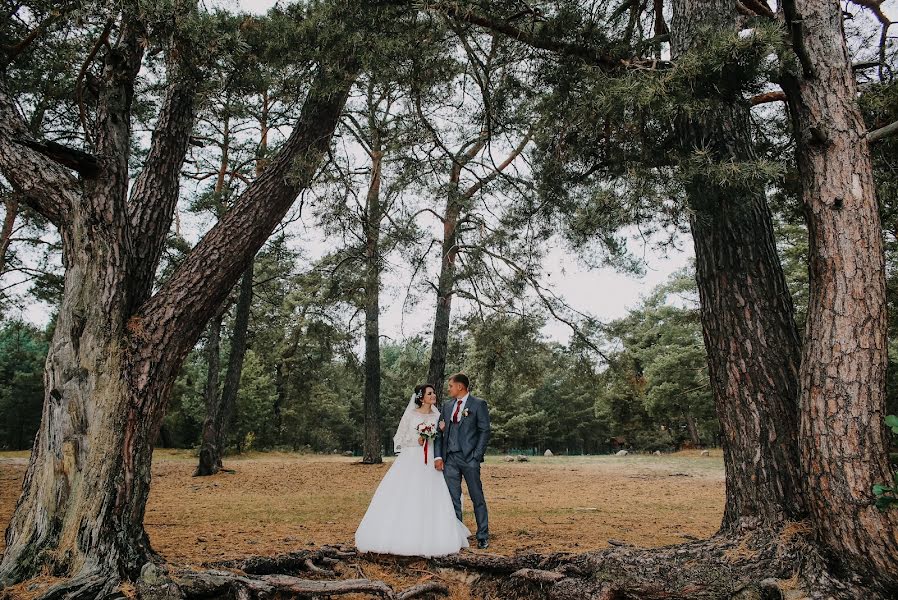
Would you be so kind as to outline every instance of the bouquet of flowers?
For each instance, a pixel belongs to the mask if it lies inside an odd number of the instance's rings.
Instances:
[[[423,447],[424,451],[424,460],[425,464],[428,464],[428,456],[429,442],[435,438],[438,432],[436,425],[428,422],[422,422],[417,425],[416,430],[418,434],[424,441]]]

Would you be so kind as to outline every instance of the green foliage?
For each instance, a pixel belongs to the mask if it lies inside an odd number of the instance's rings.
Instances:
[[[552,222],[580,253],[589,248],[596,257],[589,261],[632,271],[635,261],[627,256],[622,233],[637,227],[642,240],[654,238],[659,245],[673,244],[674,238],[687,230],[689,218],[696,210],[715,207],[723,201],[735,206],[743,192],[781,181],[785,173],[779,157],[723,157],[712,147],[730,136],[725,130],[693,147],[682,143],[684,123],[688,120],[702,121],[737,104],[747,107],[749,98],[770,81],[772,52],[783,43],[781,33],[774,25],[760,25],[744,36],[734,31],[702,31],[703,43],[669,63],[660,60],[654,68],[634,69],[623,72],[603,70],[575,61],[546,61],[541,68],[540,88],[548,90],[538,108],[543,124],[536,137],[538,191],[541,202],[532,208]],[[708,201],[707,207],[686,204],[686,188],[690,185],[709,190],[718,187],[728,190],[724,197],[691,195]]]
[[[457,335],[464,341],[453,350],[460,353],[450,357],[451,367],[463,369],[472,377],[473,392],[489,402],[493,432],[491,446],[501,451],[541,451],[548,448],[557,453],[596,453],[606,450],[609,430],[607,421],[596,415],[593,406],[599,378],[594,361],[586,352],[546,341],[540,332],[544,319],[531,311],[526,315],[499,314],[483,318],[473,317],[465,321]]]
[[[898,416],[892,415],[887,415],[884,421],[886,425],[890,428],[893,434],[898,434]]]
[[[249,435],[260,443],[265,440],[271,440],[273,435],[274,415],[273,410],[277,394],[273,375],[254,350],[248,350],[245,356],[235,411],[234,422],[230,432],[232,438],[236,438],[238,450],[245,450],[242,446]]]
[[[21,450],[29,448],[40,422],[44,397],[43,370],[48,348],[48,342],[45,334],[32,326],[16,321],[11,321],[4,324],[0,331],[0,448],[4,449]]]
[[[611,357],[613,363],[602,375],[604,383],[596,400],[596,412],[608,416],[614,426],[615,435],[626,437],[629,444],[638,449],[651,450],[676,447],[687,441],[694,445],[716,443],[718,427],[707,370],[707,361],[695,299],[698,295],[691,272],[682,272],[673,276],[667,285],[661,286],[627,317],[609,324],[604,333],[623,347]],[[688,293],[686,307],[673,302],[681,298]]]
[[[165,447],[192,447],[199,443],[206,410],[204,394],[204,386],[206,379],[206,365],[202,351],[194,349],[188,356],[173,386],[167,411],[161,427],[158,445]]]
[[[875,504],[880,510],[886,510],[893,507],[898,507],[898,467],[892,474],[893,480],[891,484],[875,484],[872,489],[874,496],[876,497]],[[898,435],[898,416],[890,414],[886,416],[884,421],[886,426],[890,429],[893,435]]]

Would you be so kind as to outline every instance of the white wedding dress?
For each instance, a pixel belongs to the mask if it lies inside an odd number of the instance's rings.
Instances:
[[[406,411],[401,420],[394,441],[398,455],[380,483],[355,534],[355,544],[359,551],[398,555],[431,557],[452,554],[469,545],[467,538],[471,532],[456,517],[449,492],[441,472],[433,467],[434,454],[433,441],[428,442],[426,464],[423,447],[418,444],[417,425],[425,421],[435,424],[440,414],[435,407],[430,415],[420,414],[413,408]]]

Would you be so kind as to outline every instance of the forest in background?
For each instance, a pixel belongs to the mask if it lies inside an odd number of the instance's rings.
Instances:
[[[666,452],[685,447],[719,446],[719,429],[707,374],[707,358],[701,335],[693,272],[679,272],[624,317],[602,327],[614,367],[609,369],[590,347],[573,339],[567,344],[549,341],[540,333],[547,315],[536,307],[531,314],[470,314],[460,320],[449,347],[449,369],[470,372],[475,393],[490,401],[493,423],[492,452],[593,454],[625,449]],[[364,375],[358,354],[359,332],[340,319],[339,312],[320,305],[301,323],[295,322],[296,303],[315,295],[321,280],[312,273],[295,273],[295,258],[282,240],[275,240],[258,256],[258,276],[269,281],[255,288],[251,322],[266,324],[250,327],[248,349],[227,442],[228,452],[271,450],[361,453],[363,420],[361,390]],[[42,378],[49,333],[26,323],[5,320],[0,335],[0,449],[27,450],[39,425],[44,392]],[[157,445],[172,448],[199,448],[206,409],[208,362],[204,339],[189,357],[177,381]],[[402,342],[382,344],[384,453],[392,453],[392,431],[408,401],[406,396],[427,370],[429,343],[423,334]],[[785,265],[794,278],[795,297],[800,300],[806,281],[803,269],[800,246],[784,246]],[[890,415],[898,411],[898,339],[891,338],[888,400]],[[223,337],[229,340],[234,314],[223,321]],[[226,343],[221,352],[226,366],[230,350]]]
[[[388,447],[390,413],[422,375],[440,390],[450,369],[470,370],[497,414],[495,450],[573,443],[568,419],[580,409],[601,432],[588,443],[651,446],[652,438],[708,440],[707,398],[712,397],[726,476],[726,501],[719,536],[665,549],[614,548],[576,556],[509,559],[508,574],[529,570],[559,598],[665,595],[729,598],[747,589],[761,598],[796,587],[846,598],[895,596],[898,579],[898,477],[889,459],[894,402],[895,203],[896,53],[885,4],[877,1],[785,0],[772,7],[763,0],[602,0],[430,2],[318,0],[280,5],[263,17],[236,14],[187,0],[57,1],[4,2],[0,105],[0,168],[5,215],[0,242],[9,303],[31,294],[46,298],[55,313],[51,335],[9,323],[4,332],[25,366],[46,352],[42,414],[0,563],[0,583],[13,586],[48,571],[62,578],[44,597],[111,598],[161,564],[144,528],[154,445],[161,437],[200,448],[196,475],[217,473],[226,449],[352,445],[364,464],[379,464]],[[671,281],[620,322],[606,323],[572,309],[547,281],[542,262],[556,241],[586,264],[638,272],[642,266],[629,249],[634,238],[662,249],[692,240],[695,270]],[[401,265],[411,271],[408,302],[432,307],[433,327],[419,341],[392,342],[381,334],[384,276]],[[224,593],[265,595],[285,582],[183,571],[163,579],[179,598]],[[327,253],[296,263],[290,222],[313,221],[327,243]],[[551,318],[572,329],[568,348],[542,340],[537,331]],[[35,384],[34,372],[10,377],[24,389]],[[472,556],[465,568],[492,569]],[[337,417],[325,440],[320,424]]]
[[[540,332],[546,317],[537,309],[531,315],[495,314],[482,319],[476,314],[460,319],[448,352],[451,368],[472,374],[475,393],[490,401],[493,423],[492,450],[502,452],[602,453],[620,447],[668,451],[684,445],[717,445],[717,429],[696,309],[663,303],[666,296],[685,286],[685,296],[694,295],[687,273],[656,293],[625,319],[608,324],[609,335],[620,349],[611,355],[622,366],[604,370],[591,349],[575,342],[568,345],[547,341]],[[252,328],[228,442],[231,451],[264,450],[360,451],[363,415],[361,405],[362,367],[357,353],[358,336],[341,323],[318,317],[302,324],[304,335],[299,339],[284,335],[297,325],[283,303],[289,294],[304,294],[308,279],[299,274],[273,280],[257,291],[252,314],[270,317],[268,328]],[[28,449],[39,422],[43,397],[42,371],[47,348],[46,333],[19,322],[7,322],[0,334],[0,367],[2,374],[0,445],[6,449]],[[206,409],[205,399],[208,365],[202,345],[191,353],[173,391],[171,407],[163,424],[158,446],[191,448],[199,446]],[[383,437],[387,454],[392,452],[392,432],[407,403],[408,390],[424,378],[430,347],[423,335],[398,343],[382,344]],[[263,273],[285,257],[274,250],[261,254],[256,267]],[[225,340],[234,322],[227,320],[223,329]],[[225,365],[230,348],[221,347]],[[291,268],[290,257],[278,266]]]
[[[236,392],[227,411],[226,444],[230,451],[281,449],[363,453],[365,423],[366,310],[382,284],[361,279],[357,273],[401,269],[414,274],[405,301],[432,303],[426,292],[440,287],[438,240],[429,238],[413,220],[447,197],[444,215],[469,220],[463,266],[452,276],[467,310],[453,321],[442,372],[433,372],[431,330],[402,341],[380,338],[378,431],[382,452],[392,452],[392,431],[415,383],[441,380],[447,371],[465,370],[494,412],[492,451],[598,453],[624,448],[649,451],[720,444],[699,314],[694,266],[656,289],[624,318],[606,324],[572,310],[541,281],[541,242],[559,239],[573,260],[638,275],[646,265],[627,250],[627,238],[664,250],[689,242],[688,212],[682,205],[684,176],[657,168],[657,158],[627,161],[624,155],[606,159],[612,186],[586,185],[546,153],[554,132],[524,152],[554,90],[535,94],[526,84],[545,83],[546,73],[533,73],[519,48],[456,29],[425,59],[440,70],[425,82],[406,65],[382,70],[366,80],[338,129],[341,152],[320,175],[323,190],[307,196],[258,254],[243,302],[238,284],[187,359],[176,382],[157,443],[165,447],[196,448],[201,444],[209,396]],[[219,218],[283,142],[281,130],[298,99],[289,89],[303,80],[289,56],[271,57],[295,41],[290,10],[275,9],[265,19],[219,12],[214,26],[224,31],[205,88],[175,229],[170,233],[158,276],[164,282],[190,249],[189,233],[180,231],[182,218],[200,228]],[[0,305],[0,449],[29,449],[40,420],[43,397],[42,370],[56,318],[43,331],[7,315],[36,300],[56,308],[62,297],[61,245],[46,219],[18,202],[11,189],[3,188],[5,209]],[[807,233],[796,195],[789,123],[776,103],[758,112],[752,122],[760,155],[754,164],[733,165],[729,178],[766,179],[780,257],[795,307],[796,325],[803,331],[808,297]],[[860,101],[871,129],[898,115],[895,44],[875,45],[876,28],[860,10],[847,30],[862,84]],[[898,180],[894,141],[886,139],[872,146],[886,249],[889,307],[898,303]],[[303,216],[328,235],[329,253],[311,262],[288,226]],[[539,331],[552,318],[571,325],[575,332],[566,345],[545,339]],[[890,368],[898,358],[898,317],[890,310]],[[889,412],[898,412],[898,369],[889,368]],[[78,116],[64,112],[43,115],[42,127],[61,127]],[[375,229],[380,247],[375,258],[358,253]],[[440,103],[450,101],[473,120],[460,124]],[[458,144],[466,169],[453,169],[449,140]],[[372,159],[372,138],[382,146],[383,172]],[[371,183],[378,178],[384,197],[371,203]],[[18,86],[36,85],[33,72],[22,70]],[[46,86],[34,98],[49,104],[55,89]],[[269,61],[260,71],[245,68],[258,55]],[[602,102],[610,108],[623,101],[613,89]],[[532,208],[537,199],[554,205],[546,215]],[[150,105],[137,107],[141,119],[151,116]],[[269,28],[279,32],[275,42],[263,37]],[[54,48],[34,60],[54,60]],[[578,114],[550,115],[560,123]],[[143,83],[153,92],[152,74]],[[417,88],[432,85],[427,97]]]

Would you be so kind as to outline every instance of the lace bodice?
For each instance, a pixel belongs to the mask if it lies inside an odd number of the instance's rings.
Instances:
[[[436,423],[439,417],[439,412],[434,408],[430,414],[423,414],[413,410],[406,411],[401,420],[393,439],[395,451],[398,453],[405,447],[418,447],[418,439],[417,426],[423,422]]]

